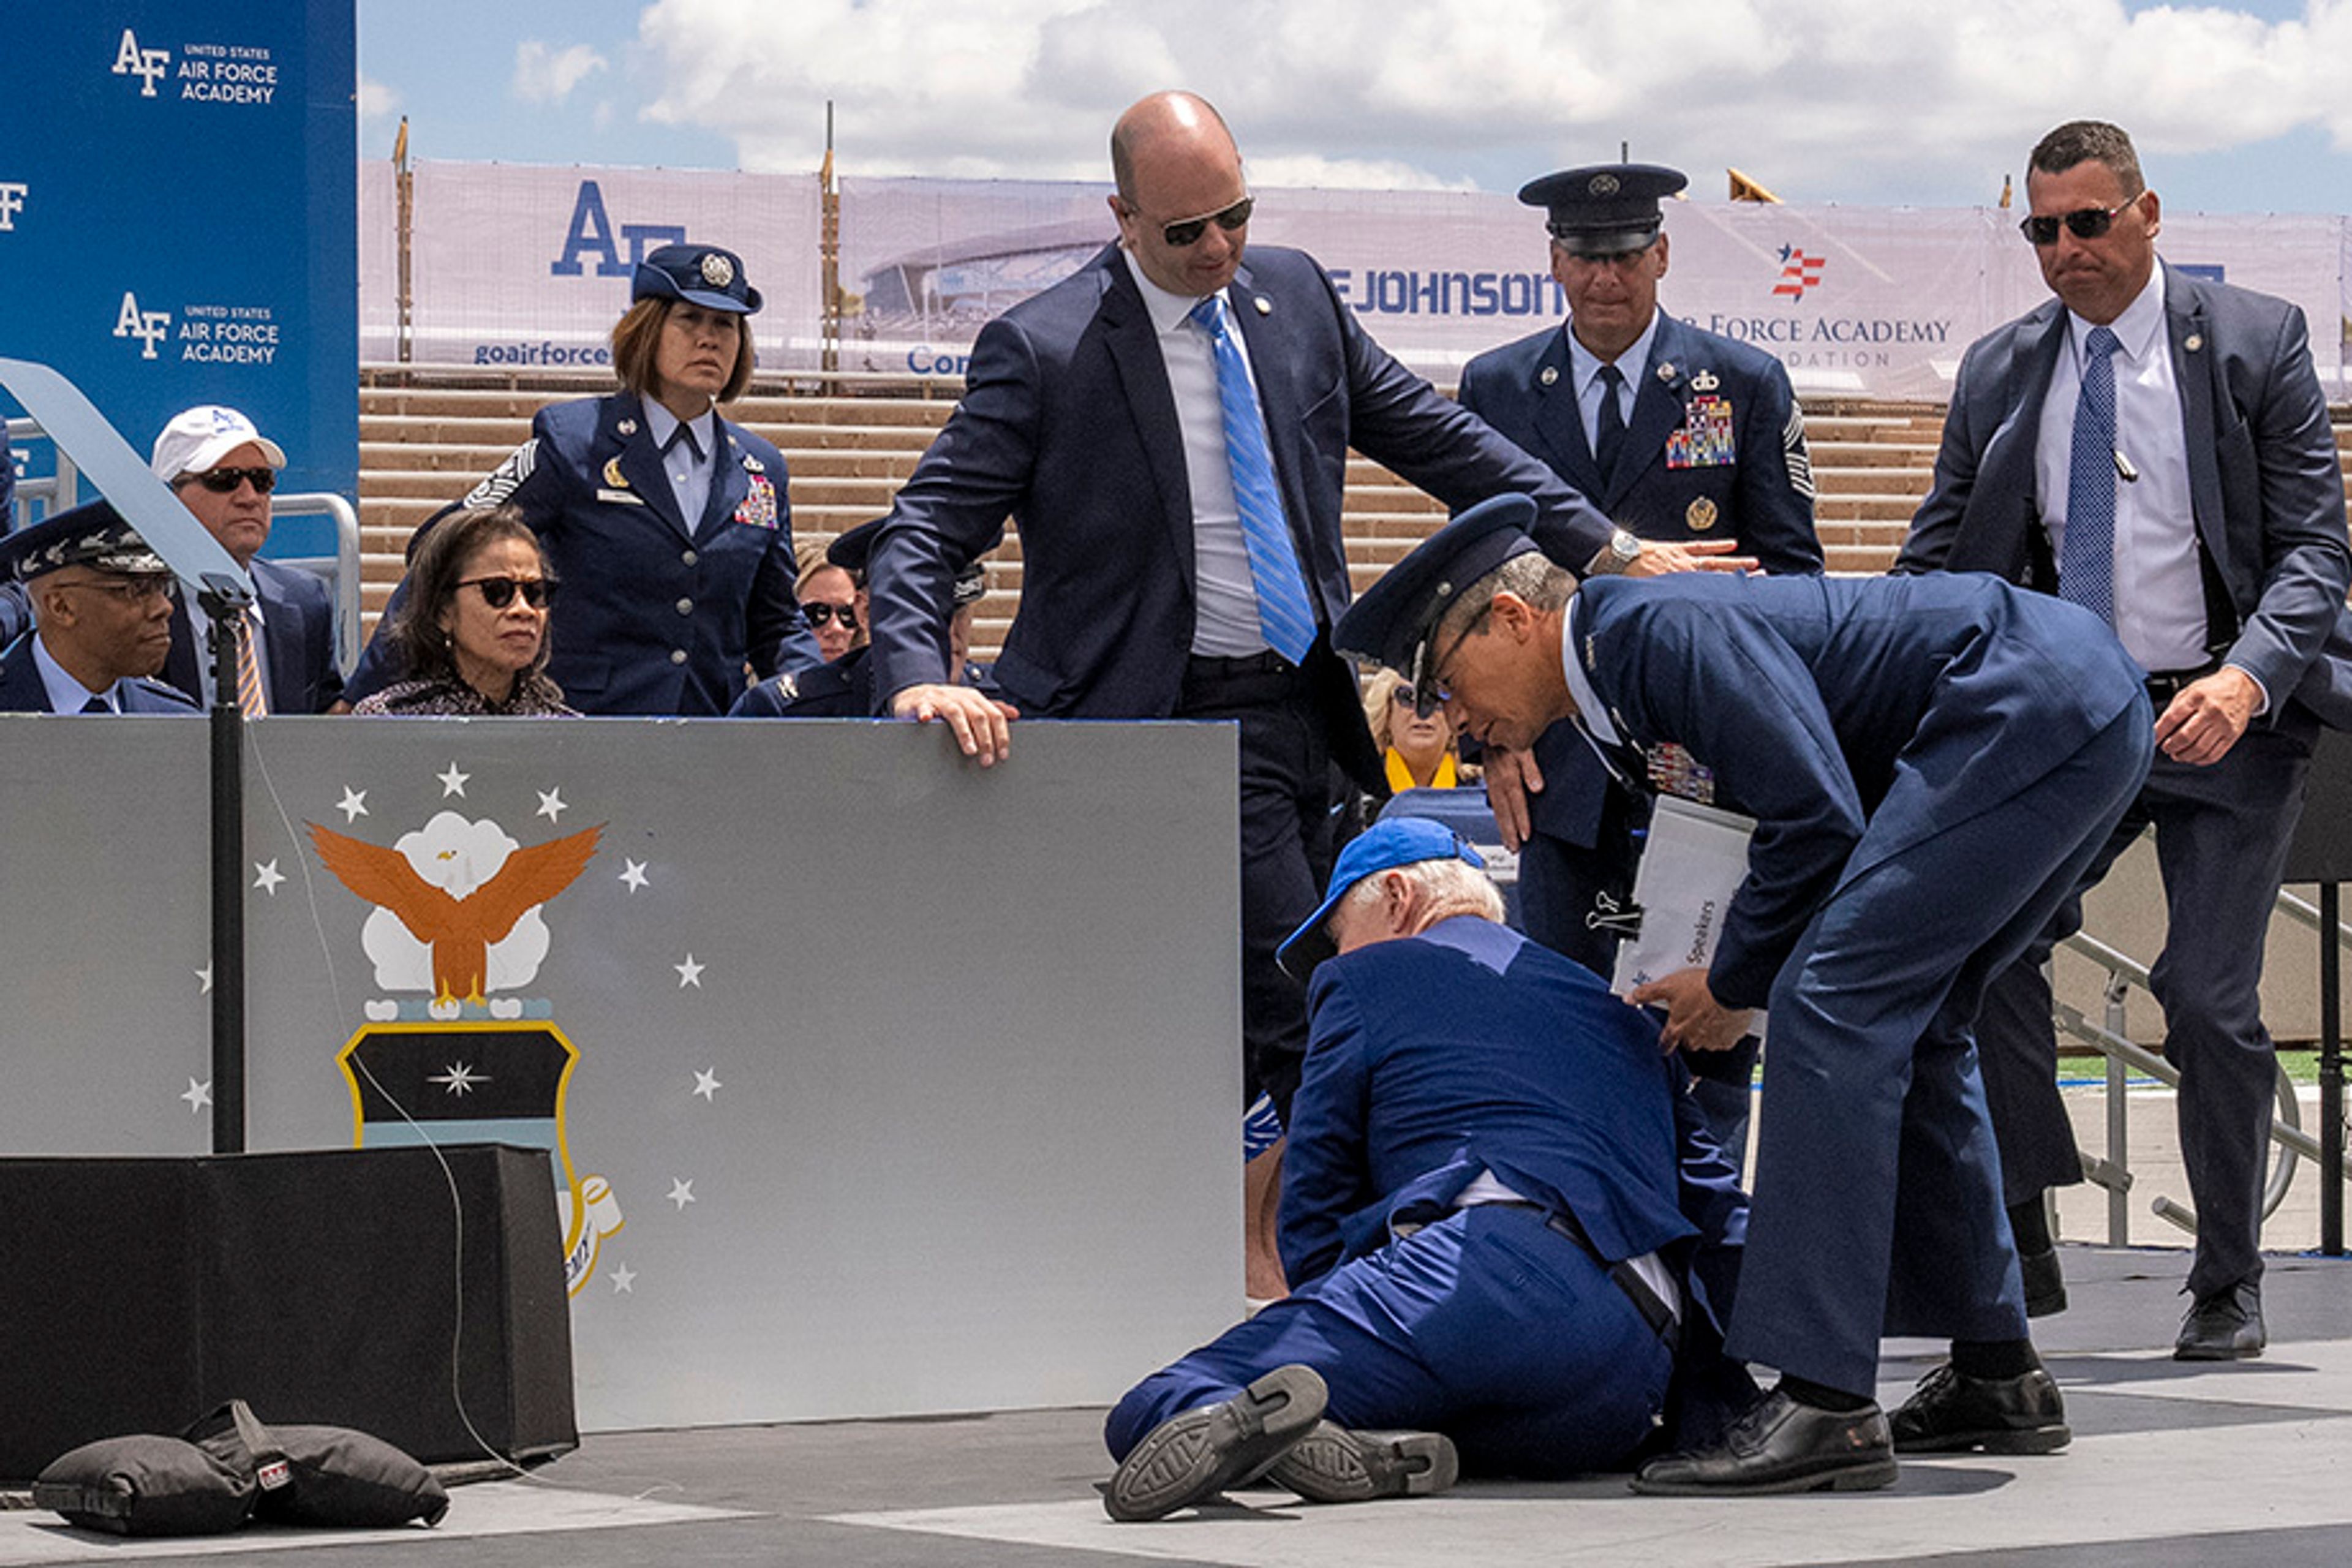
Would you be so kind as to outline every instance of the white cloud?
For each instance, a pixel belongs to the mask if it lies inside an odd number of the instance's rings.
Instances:
[[[394,89],[383,83],[362,77],[359,79],[357,92],[357,109],[362,119],[373,119],[389,116],[397,112],[402,105],[401,95]]]
[[[609,69],[609,62],[592,47],[583,44],[558,49],[535,38],[518,44],[511,89],[515,97],[531,103],[561,103],[587,76]]]
[[[2352,56],[2352,0],[2312,0],[2290,21],[2218,5],[2129,9],[2119,0],[1198,0],[1181,12],[1154,0],[659,0],[643,14],[637,44],[651,71],[647,120],[703,128],[733,139],[747,169],[807,169],[822,155],[824,101],[835,100],[843,167],[860,174],[1102,178],[1108,124],[1125,104],[1158,86],[1191,86],[1224,110],[1260,182],[1456,185],[1473,178],[1493,188],[1564,163],[1632,154],[1704,172],[1736,163],[1794,201],[1989,202],[2042,131],[2069,117],[2116,118],[2156,154],[2221,151],[2315,127],[2352,148],[2352,95],[2341,90],[2340,62]]]

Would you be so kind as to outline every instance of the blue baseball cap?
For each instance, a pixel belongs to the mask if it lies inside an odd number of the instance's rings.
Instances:
[[[656,298],[677,298],[719,311],[746,315],[759,311],[763,301],[758,290],[749,285],[740,256],[724,248],[704,245],[680,244],[661,247],[647,254],[635,268],[632,283],[631,300]]]
[[[1303,981],[1317,963],[1335,953],[1336,946],[1324,926],[1338,905],[1360,880],[1382,871],[1429,860],[1457,859],[1483,870],[1484,859],[1448,826],[1430,818],[1402,816],[1378,822],[1349,843],[1338,857],[1326,900],[1277,950],[1277,961],[1286,972]]]

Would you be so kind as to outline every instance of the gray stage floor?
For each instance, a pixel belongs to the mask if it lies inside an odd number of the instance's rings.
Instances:
[[[1251,1568],[1558,1568],[1561,1564],[1738,1568],[1917,1562],[2050,1567],[2352,1563],[2352,1263],[2274,1257],[2265,1287],[2273,1349],[2258,1363],[2203,1370],[2170,1361],[2182,1253],[2065,1247],[2073,1310],[2036,1326],[2046,1356],[2066,1390],[2076,1441],[2059,1457],[1906,1463],[1896,1487],[1881,1493],[1722,1502],[1633,1498],[1618,1477],[1555,1485],[1466,1483],[1446,1497],[1317,1510],[1267,1490],[1152,1525],[1109,1524],[1094,1489],[1107,1475],[1097,1409],[1007,1413],[950,1418],[599,1435],[527,1480],[461,1487],[440,1529],[342,1537],[257,1529],[209,1542],[124,1542],[78,1534],[45,1513],[0,1513],[0,1565],[203,1558],[207,1563],[326,1562],[341,1568],[445,1561],[483,1568],[598,1568],[604,1564],[820,1564],[854,1568],[1098,1568],[1139,1561]],[[1890,1343],[1884,1394],[1891,1404],[1932,1361],[1931,1346]]]

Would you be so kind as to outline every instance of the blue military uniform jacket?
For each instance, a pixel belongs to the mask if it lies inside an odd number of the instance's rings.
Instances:
[[[2248,670],[2273,697],[2268,721],[2352,727],[2352,621],[2345,612],[2352,548],[2347,548],[2345,490],[2324,395],[2315,376],[2302,310],[2278,299],[2200,279],[2168,267],[2163,273],[2167,337],[2182,409],[2193,510],[2214,653]],[[2067,332],[2066,309],[2056,298],[1972,344],[1962,361],[1937,462],[1935,483],[1896,561],[1896,572],[1983,571],[2048,592],[2055,589],[2055,566],[2033,497],[2042,407]]]
[[[1745,1203],[1718,1152],[1678,1123],[1672,1066],[1659,1056],[1655,1026],[1612,995],[1591,972],[1489,921],[1456,916],[1414,939],[1376,943],[1318,964],[1310,984],[1313,1032],[1286,1153],[1278,1243],[1294,1286],[1388,1244],[1394,1224],[1436,1219],[1481,1171],[1488,1171],[1527,1199],[1580,1220],[1603,1260],[1616,1262],[1704,1237],[1709,1245],[1735,1248],[1744,1234]]]
[[[465,498],[466,506],[509,504],[521,510],[536,530],[562,591],[551,616],[549,674],[563,689],[567,702],[587,714],[724,715],[744,689],[744,665],[762,678],[787,665],[818,661],[792,595],[794,574],[784,458],[771,443],[722,417],[709,502],[700,519],[682,519],[637,396],[624,393],[550,405],[535,417],[532,437]],[[348,693],[355,699],[395,679],[372,644]]]
[[[1818,574],[1824,564],[1814,525],[1814,488],[1802,418],[1785,369],[1768,353],[1685,324],[1661,311],[1615,473],[1601,474],[1580,419],[1566,329],[1557,326],[1478,355],[1464,368],[1460,401],[1601,507],[1615,523],[1644,539],[1678,542],[1733,539],[1769,574]],[[1536,830],[1590,848],[1597,842],[1609,779],[1571,729],[1560,724],[1546,731],[1533,751],[1547,786],[1528,798]]]
[[[777,674],[754,683],[730,708],[729,717],[772,718],[866,718],[873,715],[870,645],[861,645],[832,662]]]
[[[54,712],[32,650],[32,635],[26,634],[0,652],[0,712]],[[184,694],[156,679],[133,677],[121,682],[117,691],[122,712],[130,714],[188,714],[197,711],[193,702]]]
[[[1179,423],[1154,326],[1118,247],[1111,246],[1068,279],[990,321],[974,343],[963,401],[900,493],[873,552],[871,594],[877,699],[944,677],[943,635],[955,571],[989,547],[1010,514],[1020,526],[1024,572],[1023,602],[993,670],[1004,695],[1025,714],[1048,717],[1166,717],[1177,704],[1195,628],[1193,518]],[[1513,489],[1538,499],[1540,530],[1562,531],[1591,554],[1607,541],[1607,523],[1548,472],[1406,370],[1368,337],[1311,257],[1276,247],[1252,247],[1227,294],[1260,396],[1286,517],[1318,619],[1329,626],[1351,596],[1341,531],[1342,485],[1350,445],[1455,506]],[[1336,752],[1359,777],[1380,777],[1349,672],[1333,658],[1317,657]]]
[[[1746,877],[1726,914],[1709,979],[1716,998],[1731,1008],[1763,1005],[1781,963],[1827,895],[1898,851],[2003,803],[2074,753],[2142,697],[2140,673],[2103,623],[2079,607],[1978,574],[1855,580],[1685,574],[1660,580],[1596,579],[1582,584],[1571,607],[1571,649],[1617,736],[1633,747],[1675,741],[1713,771],[1718,801],[1758,818]]]
[[[257,558],[249,566],[261,610],[263,628],[260,644],[267,660],[271,712],[292,714],[322,714],[342,696],[343,679],[336,662],[336,628],[332,595],[324,581],[309,572]],[[195,647],[192,619],[184,601],[173,615],[171,648],[160,679],[203,704],[209,689],[210,650]]]

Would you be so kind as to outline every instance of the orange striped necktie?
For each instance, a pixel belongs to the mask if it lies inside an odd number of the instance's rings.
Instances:
[[[249,609],[240,611],[237,631],[237,699],[239,710],[247,718],[266,716],[268,709],[256,652],[254,618]]]

